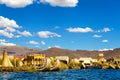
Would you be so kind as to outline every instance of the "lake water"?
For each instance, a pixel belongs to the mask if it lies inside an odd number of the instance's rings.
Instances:
[[[67,70],[56,72],[10,72],[0,73],[0,80],[120,80],[120,70],[115,70],[107,69],[109,70],[94,69],[85,69],[81,70]]]

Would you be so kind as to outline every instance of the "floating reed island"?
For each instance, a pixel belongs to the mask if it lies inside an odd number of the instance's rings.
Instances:
[[[104,58],[104,54],[102,53],[98,54],[99,58],[98,59],[94,59],[90,57],[80,57],[78,60],[77,58],[73,59],[69,59],[69,57],[67,56],[60,56],[52,57],[48,57],[42,54],[31,54],[23,56],[8,56],[6,49],[5,51],[4,49],[3,54],[0,58],[0,71],[3,72],[15,72],[13,71],[17,72],[22,71],[34,72],[51,71],[57,71],[69,69],[120,69],[120,59],[118,58],[111,58],[113,57],[106,59]]]

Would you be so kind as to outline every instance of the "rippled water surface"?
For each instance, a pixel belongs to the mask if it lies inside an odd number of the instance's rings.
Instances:
[[[0,73],[0,80],[120,80],[120,70],[112,70],[108,69],[110,70],[93,69],[88,69],[84,70],[68,70],[56,72],[34,72],[36,73],[32,72],[11,72],[5,73],[7,72],[3,73]]]

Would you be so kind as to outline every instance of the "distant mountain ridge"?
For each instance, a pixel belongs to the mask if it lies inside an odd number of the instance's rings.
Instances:
[[[56,48],[49,48],[51,49],[41,51],[41,53],[43,53],[47,55],[48,57],[53,56],[53,57],[58,56],[69,56],[70,58],[74,58],[87,57],[98,58],[99,56],[98,57],[99,53],[103,53],[105,58],[116,57],[120,57],[120,48],[117,48],[113,50],[103,51],[94,51],[80,50],[76,50],[76,51],[64,49]]]
[[[30,48],[19,46],[1,46],[0,49],[0,54],[4,53],[3,52],[3,50],[7,50],[8,54],[11,55],[24,55],[30,53],[37,53],[41,51],[41,49],[37,48]]]
[[[11,55],[22,55],[36,53],[40,54],[44,54],[49,57],[51,56],[55,57],[56,56],[69,56],[70,58],[74,58],[87,57],[98,58],[98,54],[101,53],[103,53],[105,57],[105,58],[114,57],[120,57],[120,48],[117,48],[113,50],[105,51],[94,51],[80,50],[74,50],[76,51],[72,50],[57,48],[51,48],[46,50],[42,50],[38,48],[30,48],[19,46],[1,46],[0,49],[0,54],[2,54],[3,50],[7,50],[8,54]]]

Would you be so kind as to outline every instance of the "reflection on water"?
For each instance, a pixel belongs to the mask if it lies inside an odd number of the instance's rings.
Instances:
[[[112,70],[108,69],[110,70],[93,69],[86,69],[81,70],[68,70],[57,72],[12,72],[0,73],[0,80],[120,80],[120,70]]]

